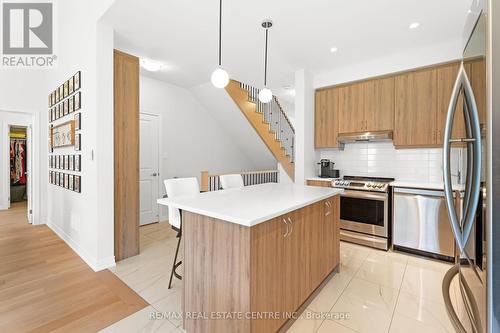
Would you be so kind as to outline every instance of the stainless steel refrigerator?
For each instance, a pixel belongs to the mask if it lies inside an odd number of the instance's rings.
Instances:
[[[443,172],[447,209],[456,244],[456,264],[446,275],[443,281],[443,295],[450,319],[458,332],[482,333],[487,332],[500,332],[499,320],[500,298],[500,195],[500,103],[500,0],[475,0],[469,13],[464,33],[464,49],[462,63],[453,90],[444,131],[443,160]],[[453,187],[450,166],[450,150],[453,145],[465,146],[465,157],[464,166],[466,170],[465,190],[459,190]],[[452,138],[453,126],[457,118],[456,112],[465,122],[465,138]],[[449,290],[454,290],[458,296],[452,300]]]

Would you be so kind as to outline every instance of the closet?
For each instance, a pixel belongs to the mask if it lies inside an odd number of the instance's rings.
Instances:
[[[9,135],[10,139],[10,202],[18,202],[27,200],[27,194],[26,190],[27,180],[26,172],[27,166],[27,141],[26,128],[18,127],[10,127]]]

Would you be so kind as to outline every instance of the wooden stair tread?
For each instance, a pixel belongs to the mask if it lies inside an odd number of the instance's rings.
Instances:
[[[294,165],[290,156],[282,145],[280,140],[276,138],[276,133],[270,129],[270,124],[263,119],[263,114],[256,111],[257,105],[248,99],[248,92],[240,87],[240,83],[232,79],[225,89],[252,126],[259,135],[265,144],[274,156],[281,164],[292,180],[294,179]]]

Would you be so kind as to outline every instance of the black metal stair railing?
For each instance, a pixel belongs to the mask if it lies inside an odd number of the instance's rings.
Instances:
[[[258,97],[260,90],[247,84],[240,83],[240,87],[248,92],[248,100],[256,105],[256,112],[263,114],[263,119],[269,126],[269,131],[275,134],[275,139],[280,141],[281,145],[285,150],[286,154],[290,157],[291,162],[294,162],[294,141],[295,131],[289,119],[275,96],[274,95],[270,103],[262,103]]]

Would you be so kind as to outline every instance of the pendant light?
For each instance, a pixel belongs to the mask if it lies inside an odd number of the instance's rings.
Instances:
[[[222,32],[221,28],[222,24],[222,0],[219,0],[219,34],[218,67],[212,73],[211,77],[211,81],[214,86],[218,88],[223,88],[227,86],[229,82],[229,76],[227,72],[222,68],[221,61],[221,38]]]
[[[264,87],[259,93],[259,100],[263,103],[269,103],[272,99],[273,95],[270,89],[267,88],[267,73],[268,51],[268,31],[272,26],[272,21],[270,20],[266,20],[262,22],[262,26],[265,30],[265,64],[264,83]]]

